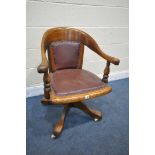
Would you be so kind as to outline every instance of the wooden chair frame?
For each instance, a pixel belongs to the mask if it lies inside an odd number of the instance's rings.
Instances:
[[[39,73],[43,73],[44,74],[43,78],[44,84],[44,98],[42,99],[42,103],[45,104],[64,104],[64,109],[62,115],[60,119],[57,123],[54,129],[54,131],[52,135],[52,138],[57,138],[61,133],[64,126],[64,124],[65,118],[70,108],[73,107],[79,108],[91,116],[95,121],[99,120],[102,116],[100,112],[90,109],[81,102],[85,100],[85,99],[92,98],[102,95],[104,95],[112,91],[111,87],[107,86],[104,89],[104,93],[102,89],[90,92],[89,93],[89,94],[85,93],[81,94],[63,96],[57,96],[53,90],[52,91],[51,84],[50,85],[51,80],[49,74],[51,72],[55,72],[55,68],[54,64],[50,65],[48,60],[46,56],[46,51],[48,50],[49,52],[49,47],[51,42],[60,41],[71,41],[80,42],[80,56],[77,68],[82,69],[83,60],[84,46],[86,46],[96,53],[100,56],[107,61],[102,80],[104,83],[108,83],[108,79],[110,71],[110,63],[114,64],[115,65],[119,65],[120,61],[119,59],[114,57],[110,56],[101,50],[96,42],[91,36],[84,32],[80,30],[73,28],[63,27],[59,27],[57,28],[53,28],[46,31],[43,36],[41,43],[41,53],[42,61],[40,65],[39,65],[37,69]]]

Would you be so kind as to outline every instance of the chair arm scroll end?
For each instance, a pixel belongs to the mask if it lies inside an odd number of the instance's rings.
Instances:
[[[113,58],[113,64],[115,65],[119,65],[120,61],[118,58]]]
[[[45,63],[42,62],[37,68],[38,73],[46,73],[48,70],[48,65],[49,64]]]

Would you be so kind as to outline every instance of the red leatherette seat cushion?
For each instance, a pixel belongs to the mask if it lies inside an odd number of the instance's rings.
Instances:
[[[80,69],[67,69],[63,70],[59,70],[53,73],[50,73],[51,81],[51,85],[53,89],[57,96],[58,95],[62,95],[79,94],[84,93],[90,91],[99,89],[105,87],[105,83],[102,82],[100,78],[99,78],[94,74],[88,71]]]

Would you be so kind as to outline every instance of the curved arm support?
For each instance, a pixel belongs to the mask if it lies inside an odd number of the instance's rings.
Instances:
[[[42,59],[42,63],[38,66],[37,71],[40,73],[44,73],[48,72],[48,62],[43,60]]]
[[[43,79],[44,85],[44,99],[42,101],[43,104],[45,100],[45,104],[47,99],[48,101],[50,97],[51,86],[50,83],[51,80],[50,77],[48,73],[48,67],[49,67],[47,58],[46,57],[46,47],[45,49],[42,42],[41,47],[41,51],[42,61],[40,65],[38,66],[37,71],[40,73],[44,73]]]
[[[46,47],[45,49],[43,42],[41,45],[41,51],[42,61],[40,65],[38,66],[37,71],[40,73],[44,73],[48,72],[48,62],[46,56]]]
[[[100,50],[96,51],[97,54],[108,61],[109,62],[115,65],[119,65],[120,61],[119,59],[114,57],[110,56],[99,49]]]

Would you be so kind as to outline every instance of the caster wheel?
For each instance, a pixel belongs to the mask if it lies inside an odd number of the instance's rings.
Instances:
[[[94,118],[95,123],[96,122],[100,120],[98,118]]]
[[[55,139],[56,137],[53,133],[51,136],[52,139]]]

